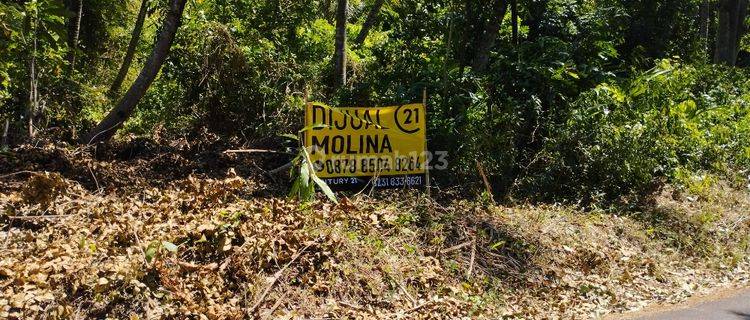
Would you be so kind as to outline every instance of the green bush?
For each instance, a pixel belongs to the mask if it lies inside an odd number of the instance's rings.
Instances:
[[[744,71],[726,70],[712,66],[685,66],[674,60],[662,60],[656,67],[620,83],[604,83],[582,94],[571,106],[567,121],[557,127],[542,151],[545,161],[540,161],[524,180],[525,191],[549,197],[563,197],[613,200],[621,196],[647,192],[660,183],[660,178],[674,179],[680,170],[701,171],[730,175],[746,172],[748,161],[750,119],[747,76]]]

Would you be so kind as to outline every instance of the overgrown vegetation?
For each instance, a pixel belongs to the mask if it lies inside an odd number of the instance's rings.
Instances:
[[[337,105],[377,105],[420,101],[423,87],[429,91],[430,149],[451,151],[449,172],[433,175],[446,185],[476,180],[474,159],[483,158],[495,191],[509,197],[572,202],[611,200],[653,190],[664,177],[674,183],[677,170],[721,175],[741,184],[748,162],[747,71],[713,64],[744,65],[745,40],[728,44],[723,36],[729,33],[741,39],[745,28],[724,25],[731,19],[744,20],[744,10],[725,16],[722,8],[731,7],[736,0],[643,2],[566,0],[461,2],[452,0],[383,2],[343,1],[349,7],[346,85],[334,90],[333,62],[337,4],[332,1],[276,1],[250,0],[234,2],[189,1],[170,53],[157,78],[120,134],[183,136],[205,131],[250,143],[280,141],[272,137],[300,129],[303,95]],[[79,1],[34,0],[2,3],[2,113],[9,122],[11,144],[27,141],[29,115],[35,129],[48,136],[74,141],[93,127],[124,94],[108,94],[110,82],[114,79],[140,7],[140,1],[86,4]],[[135,80],[136,72],[149,56],[169,7],[166,1],[150,1],[144,29],[132,35],[139,41],[125,86]],[[369,15],[368,33],[359,35]],[[77,12],[83,11],[78,27]]]
[[[0,317],[186,317],[233,318],[273,316],[392,318],[397,317],[543,317],[550,309],[564,319],[635,309],[647,302],[677,300],[700,288],[716,287],[722,278],[748,279],[748,193],[750,186],[750,58],[746,0],[134,0],[0,0],[0,220],[4,236],[0,264]],[[448,169],[431,171],[431,199],[419,193],[333,193],[318,179],[299,140],[305,101],[321,101],[336,107],[390,105],[420,102],[426,90],[429,150],[448,152]],[[242,154],[222,152],[240,148],[265,152]]]

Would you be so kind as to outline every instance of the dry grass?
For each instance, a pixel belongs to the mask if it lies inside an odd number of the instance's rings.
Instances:
[[[335,206],[321,201],[305,205],[279,197],[258,197],[266,187],[258,181],[243,179],[228,169],[223,176],[194,175],[154,181],[155,172],[139,172],[150,179],[136,179],[128,186],[127,168],[94,171],[101,186],[81,180],[85,172],[75,169],[83,162],[102,169],[100,162],[85,157],[54,160],[69,163],[67,171],[15,175],[2,180],[0,199],[3,245],[0,254],[0,318],[205,318],[214,319],[267,318],[380,318],[451,319],[459,317],[484,318],[591,318],[610,313],[637,309],[654,302],[678,302],[699,291],[748,282],[748,246],[750,202],[747,193],[717,184],[700,192],[664,190],[641,210],[625,212],[582,211],[572,206],[490,206],[475,200],[430,201],[417,192],[382,193],[375,198],[359,196]]]

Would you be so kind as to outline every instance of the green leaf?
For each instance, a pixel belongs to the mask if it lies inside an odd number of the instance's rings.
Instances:
[[[204,233],[199,240],[194,243],[201,243],[208,242],[207,238],[206,237]]]
[[[506,242],[504,241],[500,241],[495,243],[490,247],[492,249],[490,250],[495,250],[505,245]]]
[[[312,177],[314,181],[323,192],[329,199],[330,200],[335,203],[338,204],[337,198],[330,188],[324,181],[317,177],[317,176],[313,175]]]
[[[612,98],[619,103],[623,103],[625,101],[626,97],[625,95],[618,87],[612,86],[606,83],[602,83],[595,89],[598,90],[603,91],[609,94],[611,98]]]
[[[299,139],[297,135],[291,134],[283,134],[279,136],[282,137],[288,138],[292,140],[296,140],[298,141]]]
[[[324,128],[329,128],[330,126],[325,124],[319,123],[315,124],[313,124],[305,127],[300,130],[299,129],[299,133],[315,129]]]
[[[301,152],[304,157],[304,159],[300,165],[304,167],[308,167],[308,174],[329,199],[334,203],[338,204],[338,202],[335,195],[330,188],[324,181],[317,177],[313,168],[312,167],[310,158],[306,148],[301,148]],[[311,186],[309,192],[314,194],[314,186]]]
[[[145,257],[148,263],[152,262],[152,261],[156,255],[158,248],[153,241],[146,249],[145,253]]]
[[[291,188],[288,196],[291,197],[299,197],[300,191],[300,179],[295,179]]]
[[[302,188],[307,188],[309,184],[310,178],[310,167],[306,160],[305,162],[301,164],[300,169],[300,174],[299,178],[301,183]]]
[[[178,246],[168,241],[162,241],[162,247],[168,251],[173,252],[177,252]]]

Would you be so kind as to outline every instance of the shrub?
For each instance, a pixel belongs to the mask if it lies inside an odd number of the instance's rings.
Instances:
[[[743,71],[725,70],[712,66],[685,66],[674,60],[663,60],[654,68],[620,83],[603,83],[583,94],[571,105],[567,121],[559,126],[547,141],[543,150],[545,157],[524,180],[526,190],[553,190],[563,197],[613,199],[622,195],[641,194],[656,186],[661,178],[673,180],[679,174],[684,175],[684,170],[695,171],[705,170],[712,173],[732,175],[746,171],[748,160],[750,113],[748,107],[748,85]]]

